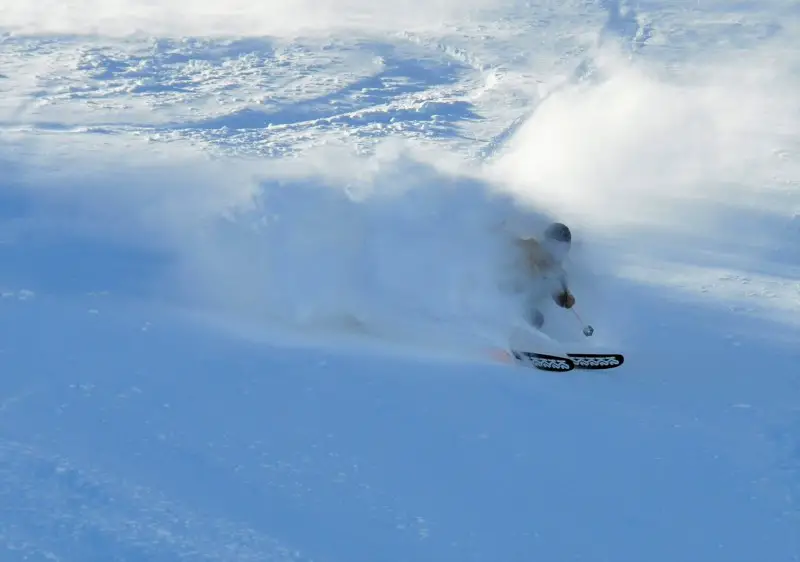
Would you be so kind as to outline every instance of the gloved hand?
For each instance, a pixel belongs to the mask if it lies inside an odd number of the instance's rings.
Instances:
[[[575,299],[573,295],[569,291],[565,290],[554,297],[554,299],[557,305],[563,308],[570,309],[575,303]]]

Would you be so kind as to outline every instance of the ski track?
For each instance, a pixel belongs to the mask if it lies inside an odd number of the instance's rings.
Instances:
[[[0,44],[0,157],[5,177],[0,183],[0,360],[5,370],[0,393],[0,558],[15,560],[255,560],[282,561],[591,559],[799,560],[800,551],[800,419],[797,339],[800,335],[797,113],[788,112],[778,128],[776,114],[794,82],[783,76],[761,122],[748,121],[755,73],[724,83],[741,86],[742,128],[766,137],[730,176],[699,175],[709,189],[669,192],[680,204],[631,227],[615,209],[569,216],[586,229],[573,257],[581,313],[596,326],[596,338],[579,342],[574,317],[552,315],[547,329],[584,345],[623,350],[628,358],[619,373],[556,378],[487,365],[480,355],[457,357],[464,348],[502,343],[502,321],[515,305],[494,288],[506,280],[498,221],[516,213],[511,197],[539,207],[545,195],[521,188],[502,166],[524,163],[531,122],[553,115],[553,101],[600,86],[627,60],[655,81],[689,82],[721,61],[751,54],[797,70],[797,49],[780,41],[800,31],[791,3],[601,2],[489,8],[472,18],[436,29],[365,30],[267,36],[124,37],[5,33]],[[680,123],[649,132],[647,118],[633,144],[605,138],[606,154],[682,131]],[[594,196],[565,186],[558,204],[533,213],[542,221]],[[621,187],[608,196],[657,208],[660,195]],[[592,153],[564,150],[566,166],[578,169]],[[692,230],[675,217],[710,219],[709,227]],[[739,173],[742,185],[719,189]],[[611,109],[627,117],[624,98]]]

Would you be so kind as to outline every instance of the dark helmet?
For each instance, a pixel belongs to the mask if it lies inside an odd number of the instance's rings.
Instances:
[[[545,239],[553,240],[561,242],[571,243],[572,238],[570,229],[565,224],[556,222],[548,226],[544,233]]]

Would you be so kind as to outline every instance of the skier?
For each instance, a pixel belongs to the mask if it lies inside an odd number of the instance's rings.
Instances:
[[[541,242],[533,238],[517,238],[516,243],[522,251],[522,263],[524,275],[531,281],[526,292],[526,318],[535,329],[541,329],[544,323],[544,316],[540,309],[543,301],[549,297],[560,307],[570,309],[575,303],[575,298],[568,288],[567,277],[562,264],[570,250],[572,237],[570,229],[564,223],[554,222],[547,227]]]

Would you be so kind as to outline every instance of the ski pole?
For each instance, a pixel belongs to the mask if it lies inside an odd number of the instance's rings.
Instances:
[[[576,310],[572,306],[572,311],[577,319],[583,327],[582,331],[585,336],[589,337],[593,335],[594,329],[591,325],[585,324]]]

